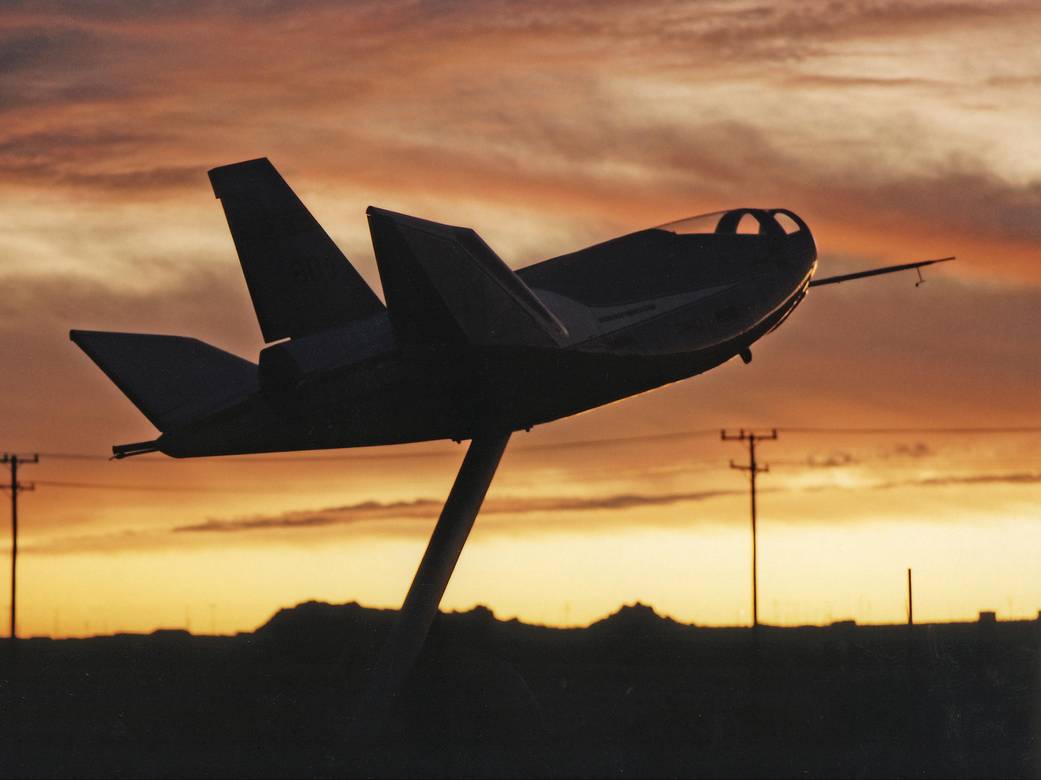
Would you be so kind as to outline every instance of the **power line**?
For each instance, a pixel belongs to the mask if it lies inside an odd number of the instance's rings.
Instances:
[[[903,434],[972,435],[998,435],[1041,434],[1041,426],[1009,426],[1007,427],[855,427],[850,428],[832,427],[782,427],[777,429],[780,433],[806,435],[826,434],[855,435],[861,434],[870,435],[884,434],[899,435]]]
[[[187,459],[197,461],[206,458],[221,457],[223,462],[235,463],[341,462],[346,461],[417,459],[454,457],[458,453],[450,451],[435,452],[417,452],[337,455],[263,456],[248,454],[237,456],[205,456]],[[528,445],[511,448],[510,452],[527,452],[628,444],[644,441],[654,441],[712,436],[719,430],[712,428],[646,434],[624,437],[609,437]],[[40,453],[46,458],[64,460],[110,461],[112,456],[93,453],[59,452]],[[134,463],[155,462],[170,462],[164,459],[143,456],[132,459]]]
[[[43,452],[39,454],[46,459],[69,460],[104,461],[112,460],[111,456],[107,456],[99,454],[83,453]]]
[[[942,454],[934,454],[928,456],[897,458],[891,458],[887,456],[861,457],[836,462],[786,459],[771,461],[771,465],[776,468],[814,470],[821,471],[869,467],[876,469],[891,467],[896,468],[904,468],[917,465],[923,468],[934,469],[942,467],[946,471],[961,468],[965,469],[1006,466],[1041,465],[1041,455],[1030,458],[994,457],[981,456],[975,459],[958,458],[953,460],[945,458]]]
[[[183,484],[164,485],[148,484],[114,483],[101,483],[53,480],[36,480],[35,484],[43,486],[62,488],[126,491],[190,492],[240,494],[244,493],[276,495],[281,495],[292,491],[284,489],[259,490],[251,486],[243,486],[239,488],[227,487],[195,486]],[[313,492],[311,489],[299,492]]]
[[[959,435],[975,436],[1041,434],[1041,426],[969,427],[852,427],[794,426],[776,428],[779,433],[798,435],[892,435],[916,434]],[[716,434],[718,429],[712,428],[645,434],[632,436],[577,440],[512,447],[510,452],[527,452],[573,448],[621,445],[649,441],[705,437]],[[332,455],[266,456],[251,455],[233,456],[203,456],[224,458],[224,463],[248,463],[331,462],[346,461],[438,458],[454,456],[455,452],[395,453]],[[110,461],[113,456],[96,453],[62,452],[42,452],[41,456],[48,459],[67,460]],[[134,463],[170,462],[166,459],[145,456],[132,459]],[[197,461],[203,458],[190,458]]]
[[[10,471],[11,511],[12,536],[11,541],[11,571],[10,604],[10,638],[14,641],[17,637],[16,609],[17,601],[17,578],[18,496],[20,492],[34,490],[36,486],[32,483],[23,484],[18,481],[18,468],[20,464],[34,464],[39,462],[39,454],[35,453],[31,456],[5,452],[0,459],[0,463],[9,466]]]
[[[799,435],[836,434],[852,435],[861,434],[928,434],[997,435],[1041,433],[1041,426],[993,427],[930,427],[845,428],[818,426],[778,428],[773,431]],[[240,488],[201,486],[87,482],[55,480],[37,480],[36,484],[59,488],[97,490],[150,492],[219,493],[230,494],[246,492],[272,494],[284,494],[286,490],[259,490],[248,485]],[[335,462],[433,459],[455,457],[455,451],[396,453],[294,456],[247,456],[222,458],[222,463],[248,464],[254,463]],[[605,446],[671,439],[696,438],[716,433],[716,429],[693,429],[687,430],[623,437],[610,437],[539,444],[517,447],[513,451],[524,452]],[[40,452],[44,458],[62,460],[109,461],[112,457],[90,453],[61,452]],[[785,467],[825,468],[860,465],[858,459],[849,463],[833,464],[818,464],[807,461],[784,460],[774,464]],[[150,458],[146,456],[133,462],[170,463],[168,459]],[[993,458],[980,458],[979,465],[993,465]],[[698,463],[709,463],[714,461],[702,460]],[[965,466],[976,465],[966,461]]]
[[[199,493],[237,495],[285,495],[289,493],[310,494],[322,491],[322,486],[273,489],[259,489],[251,484],[237,487],[215,487],[204,485],[196,486],[189,484],[146,484],[41,480],[35,480],[35,485],[64,489],[101,490],[134,492]],[[1036,472],[1016,472],[1011,475],[1001,472],[994,474],[972,472],[965,477],[984,483],[988,479],[1017,478],[1041,476]],[[884,482],[859,485],[865,489],[876,489],[888,487],[921,485],[921,480],[908,480],[897,483]],[[721,462],[718,466],[689,468],[677,468],[676,473],[705,472],[717,472],[729,468]],[[808,470],[830,471],[842,468],[802,464]],[[943,473],[956,472],[949,479],[960,479],[957,469],[970,468],[970,465],[958,465],[953,469],[943,469]],[[779,466],[783,468],[794,468],[795,464],[773,462],[770,469],[762,469],[761,472],[775,469]],[[823,485],[828,488],[849,489],[844,487],[833,485]],[[930,472],[940,471],[936,466],[931,466]],[[853,467],[859,464],[848,464]]]
[[[217,487],[207,485],[177,484],[92,482],[87,481],[51,480],[35,480],[34,484],[59,489],[171,493],[201,493],[239,495],[243,494],[264,495],[284,495],[288,493],[314,493],[320,487],[285,487],[278,489],[266,489],[251,485]],[[818,463],[802,460],[781,460],[771,462],[771,468],[793,471],[827,472],[848,469],[907,466],[918,465],[930,472],[956,473],[960,470],[972,469],[974,474],[982,469],[998,467],[1006,463],[1024,464],[1019,460],[982,458],[974,461],[960,460],[951,462],[940,458],[941,462],[907,459],[891,461],[887,459],[856,460],[839,463]],[[719,459],[688,461],[694,465],[673,467],[668,470],[679,473],[724,471],[729,467]]]

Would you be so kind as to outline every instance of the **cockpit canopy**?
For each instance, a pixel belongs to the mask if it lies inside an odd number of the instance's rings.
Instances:
[[[678,235],[700,234],[743,235],[788,235],[800,232],[806,228],[805,223],[791,211],[784,209],[771,209],[739,208],[695,216],[661,225],[655,229],[671,232]]]

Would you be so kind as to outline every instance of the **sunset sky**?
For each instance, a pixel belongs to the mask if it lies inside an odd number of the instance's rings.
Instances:
[[[906,568],[914,567],[917,620],[963,620],[994,609],[1000,618],[1035,617],[1041,607],[1041,356],[1041,5],[1035,2],[450,2],[4,3],[0,22],[0,450],[42,453],[20,476],[37,488],[21,495],[20,633],[72,635],[190,625],[193,631],[252,630],[278,608],[309,599],[398,606],[465,449],[450,442],[297,455],[177,461],[155,455],[110,463],[110,445],[154,438],[157,432],[68,338],[69,328],[185,334],[255,360],[262,341],[224,217],[205,175],[214,166],[267,155],[377,292],[380,288],[363,210],[370,204],[475,229],[514,268],[683,216],[737,206],[787,207],[807,220],[818,242],[821,275],[954,253],[959,261],[928,270],[924,287],[904,274],[814,290],[785,326],[756,345],[750,366],[735,360],[708,374],[514,437],[442,606],[453,610],[485,603],[500,617],[555,624],[585,624],[638,599],[685,623],[740,624],[751,620],[747,480],[727,464],[746,450],[719,440],[719,428],[781,427],[781,438],[760,448],[772,471],[760,480],[760,619],[775,624],[904,621]]]

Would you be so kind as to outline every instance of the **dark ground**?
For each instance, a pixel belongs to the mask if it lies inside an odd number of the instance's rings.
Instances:
[[[3,644],[3,776],[617,776],[1041,776],[1041,622],[1020,622],[868,627],[709,629],[686,626],[658,617],[647,607],[630,607],[586,629],[559,630],[498,621],[485,609],[441,616],[385,736],[378,744],[351,744],[345,737],[352,703],[357,700],[393,612],[310,603],[279,613],[258,632],[231,637],[196,637],[180,631],[63,641],[36,639]]]

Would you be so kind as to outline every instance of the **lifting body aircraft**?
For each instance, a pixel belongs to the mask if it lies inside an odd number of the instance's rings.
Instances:
[[[735,208],[646,229],[514,271],[473,231],[369,206],[367,217],[386,304],[378,298],[266,158],[217,167],[208,176],[224,210],[266,345],[256,364],[188,337],[72,330],[70,336],[162,433],[156,440],[112,447],[116,459],[156,451],[178,458],[381,445],[444,439],[472,441],[375,673],[363,712],[368,723],[379,725],[419,653],[453,569],[511,434],[703,373],[737,356],[750,362],[752,344],[784,322],[814,286],[920,267],[954,258],[923,261],[816,280],[817,250],[807,223],[788,209]]]

